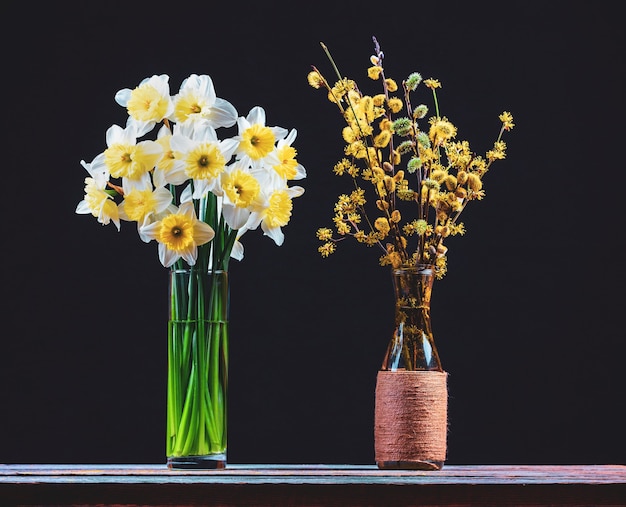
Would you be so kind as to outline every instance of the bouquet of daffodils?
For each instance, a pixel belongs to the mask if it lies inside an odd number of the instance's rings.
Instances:
[[[512,115],[505,111],[499,116],[501,126],[493,147],[483,156],[473,153],[467,140],[456,140],[457,128],[447,117],[441,115],[436,91],[442,84],[436,79],[423,79],[419,73],[413,72],[400,84],[385,75],[383,51],[374,37],[375,53],[371,56],[367,76],[381,84],[381,92],[371,95],[365,94],[354,81],[341,75],[326,47],[322,45],[339,79],[332,86],[315,66],[308,76],[309,85],[326,91],[328,100],[337,106],[346,123],[341,134],[345,142],[344,157],[333,167],[336,175],[350,177],[352,190],[339,196],[334,208],[334,230],[326,227],[318,229],[317,236],[323,243],[318,249],[324,258],[336,251],[337,244],[349,236],[368,246],[377,246],[381,251],[380,264],[396,268],[420,264],[429,264],[435,267],[437,279],[446,274],[446,237],[464,234],[465,228],[459,217],[469,202],[484,199],[483,179],[494,161],[505,158],[506,145],[501,136],[514,126]],[[435,113],[429,116],[429,107],[424,104],[412,105],[411,94],[421,87],[431,90]],[[366,211],[368,190],[372,193],[370,210]]]
[[[170,270],[170,314],[168,326],[167,431],[167,454],[170,467],[206,466],[221,467],[225,464],[226,441],[226,405],[228,378],[228,283],[226,277],[230,258],[243,259],[242,234],[258,227],[278,245],[283,243],[283,228],[291,220],[292,200],[305,192],[301,186],[290,186],[289,181],[306,178],[305,168],[298,163],[293,145],[297,131],[266,125],[265,110],[258,106],[252,108],[246,117],[240,117],[231,103],[216,96],[210,76],[192,74],[183,81],[178,93],[170,96],[168,75],[152,75],[133,89],[121,89],[115,96],[116,102],[127,109],[128,116],[125,126],[113,125],[106,132],[107,148],[89,163],[80,161],[89,174],[85,179],[85,196],[75,209],[78,214],[91,214],[103,225],[113,223],[119,231],[121,221],[135,222],[140,240],[146,242],[157,241],[160,262]],[[219,138],[217,130],[236,126],[237,135]]]
[[[281,228],[290,221],[293,199],[305,192],[301,186],[289,186],[289,181],[305,178],[305,169],[298,163],[293,145],[297,131],[267,126],[265,110],[257,105],[244,117],[240,117],[232,104],[216,95],[211,76],[192,74],[184,80],[177,95],[170,96],[169,75],[155,75],[145,79],[134,89],[121,89],[115,96],[116,102],[127,109],[128,117],[125,126],[113,125],[106,132],[107,148],[89,163],[80,162],[90,175],[85,180],[85,196],[75,209],[78,214],[92,214],[103,225],[113,222],[119,231],[121,220],[135,222],[141,241],[157,241],[160,261],[166,267],[197,266],[205,270],[227,270],[229,257],[243,259],[243,246],[239,240],[246,231],[260,227],[279,246],[285,238]],[[216,129],[233,127],[237,124],[238,134],[220,140]],[[152,139],[143,137],[156,131]]]

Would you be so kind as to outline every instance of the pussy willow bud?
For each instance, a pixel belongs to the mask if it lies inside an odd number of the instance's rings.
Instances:
[[[383,200],[380,200],[380,199],[376,201],[376,205],[379,210],[384,211],[388,209],[389,207],[389,203]]]
[[[482,181],[479,176],[473,173],[469,173],[468,178],[468,185],[473,191],[477,192],[481,190],[482,188]]]
[[[450,174],[446,177],[445,182],[445,184],[448,190],[452,191],[453,190],[457,187],[457,180],[455,176]]]
[[[407,78],[405,82],[406,86],[409,91],[414,91],[422,80],[422,76],[417,72],[412,72]]]

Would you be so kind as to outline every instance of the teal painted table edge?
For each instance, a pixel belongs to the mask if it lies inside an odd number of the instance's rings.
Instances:
[[[132,505],[283,506],[393,506],[426,505],[502,507],[507,506],[626,506],[626,465],[447,465],[440,471],[379,470],[375,465],[330,465],[230,464],[224,470],[169,470],[165,465],[143,464],[130,465],[0,464],[0,505]]]

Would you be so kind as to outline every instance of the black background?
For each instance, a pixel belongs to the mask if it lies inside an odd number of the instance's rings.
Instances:
[[[2,319],[0,390],[0,463],[164,463],[167,272],[159,263],[155,243],[141,243],[132,224],[102,227],[90,216],[75,214],[86,173],[79,163],[105,150],[105,131],[112,123],[124,124],[126,112],[113,101],[114,93],[154,74],[169,74],[172,93],[190,73],[211,75],[218,95],[232,102],[242,116],[255,104],[266,108],[268,124],[297,129],[298,158],[308,173],[281,248],[258,231],[245,235],[246,258],[231,264],[231,335],[229,457],[230,463],[373,463],[373,401],[375,377],[393,326],[389,270],[377,266],[378,251],[347,243],[329,260],[318,257],[315,229],[331,224],[333,200],[346,188],[331,168],[342,155],[341,118],[322,93],[309,87],[305,78],[312,64],[333,76],[319,42],[326,42],[344,74],[369,87],[365,74],[375,34],[385,51],[387,74],[400,80],[413,71],[441,80],[440,106],[478,153],[489,148],[499,129],[498,113],[512,111],[517,127],[507,136],[508,158],[495,165],[485,181],[486,199],[466,209],[467,235],[449,240],[449,275],[435,286],[432,311],[435,336],[444,367],[450,373],[448,464],[625,463],[624,406],[624,152],[624,32],[615,2],[520,2],[202,2],[31,2],[8,0],[0,7],[2,60]]]

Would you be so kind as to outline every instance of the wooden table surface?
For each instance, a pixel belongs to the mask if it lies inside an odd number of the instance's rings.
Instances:
[[[476,465],[460,466],[446,465],[441,471],[400,471],[380,470],[374,465],[228,465],[226,469],[212,471],[170,470],[164,465],[8,465],[0,465],[0,503],[2,507],[14,505],[145,505],[266,506],[329,506],[333,507],[366,506],[378,507],[409,506],[569,506],[626,506],[626,465]]]

